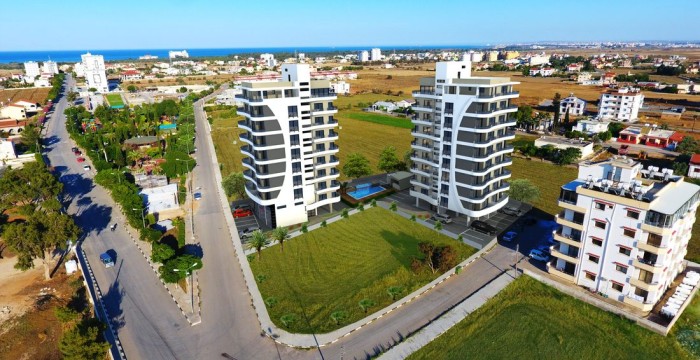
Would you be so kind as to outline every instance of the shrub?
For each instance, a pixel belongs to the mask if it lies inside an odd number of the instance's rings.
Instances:
[[[348,218],[349,214],[348,210],[346,209],[344,209],[341,214],[341,217],[344,218]]]
[[[363,211],[365,210],[364,205],[363,203],[360,203],[357,208],[359,211]]]
[[[175,255],[175,249],[166,244],[163,244],[155,240],[152,244],[152,248],[151,261],[158,263],[164,263]]]
[[[70,307],[59,306],[54,309],[54,313],[56,317],[60,322],[65,323],[72,321],[78,318],[79,314],[79,313],[69,308]]]
[[[302,224],[301,228],[301,232],[303,233],[307,233],[308,231],[308,227],[307,223],[303,223],[305,224]]]
[[[327,225],[327,221],[325,220],[321,222],[320,226],[322,227],[326,227]]]

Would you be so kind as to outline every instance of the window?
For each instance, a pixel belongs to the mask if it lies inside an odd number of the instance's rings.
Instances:
[[[327,194],[320,194],[319,197],[319,201],[322,201],[327,199]]]
[[[595,224],[595,227],[602,229],[605,229],[606,227],[606,223],[604,221],[598,220],[594,220]]]
[[[303,189],[294,189],[294,199],[299,199],[303,197]]]
[[[588,254],[588,260],[597,264],[599,263],[599,257],[596,255],[592,254]]]
[[[625,274],[627,273],[628,267],[617,263],[616,262],[615,267],[616,270]]]
[[[626,228],[623,229],[623,234],[628,237],[634,238],[636,233],[636,231],[632,229]]]
[[[623,290],[623,285],[619,283],[613,282],[612,283],[611,287],[615,290],[619,292],[622,292]]]
[[[298,109],[296,105],[294,106],[288,106],[288,116],[291,117],[298,117]]]
[[[595,209],[600,210],[605,210],[605,204],[597,202],[595,204]]]
[[[301,158],[300,153],[300,149],[298,148],[294,148],[296,149],[291,149],[291,158],[294,159],[299,159]]]
[[[293,121],[289,121],[289,127],[290,131],[298,131],[299,129],[299,125],[298,120],[291,120]]]
[[[286,208],[286,205],[282,205],[275,207],[278,209],[282,209]]]
[[[602,239],[596,238],[592,238],[592,241],[593,245],[601,247],[603,243]]]
[[[626,256],[630,256],[631,254],[631,249],[629,248],[620,246],[619,249],[619,253],[626,255]]]
[[[296,175],[294,176],[293,177],[293,186],[298,186],[302,185],[302,176],[300,175]]]
[[[448,114],[452,114],[453,112],[454,104],[450,102],[446,102],[444,108],[444,113]]]
[[[590,280],[595,281],[596,277],[596,274],[588,272],[585,272],[585,277]]]
[[[301,162],[296,162],[292,163],[292,172],[294,173],[301,172]]]
[[[632,210],[631,209],[627,209],[627,217],[634,219],[639,219],[639,217],[640,215],[638,211]]]
[[[290,143],[292,146],[297,145],[299,145],[299,135],[290,135]]]

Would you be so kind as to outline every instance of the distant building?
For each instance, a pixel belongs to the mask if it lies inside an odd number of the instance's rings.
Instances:
[[[581,158],[585,158],[593,154],[593,143],[589,141],[584,141],[577,139],[571,139],[560,137],[553,137],[543,136],[535,140],[534,145],[539,148],[548,145],[552,146],[557,149],[564,150],[570,148],[575,148],[581,150]]]
[[[655,125],[644,124],[646,126],[630,126],[620,131],[619,135],[617,139],[618,142],[634,144],[643,144],[649,146],[664,148],[675,146],[673,143],[673,139],[675,132],[671,130],[666,130],[660,129]]]
[[[571,64],[567,65],[567,69],[566,67],[567,72],[571,73],[575,73],[580,72],[583,68],[583,64],[577,63],[573,63],[575,64]]]
[[[260,54],[260,59],[266,67],[271,68],[275,67],[277,64],[276,60],[273,54],[267,53],[262,53],[264,54]]]
[[[590,135],[606,132],[610,123],[606,121],[603,121],[595,119],[584,119],[576,121],[577,123],[573,128],[573,130]]]
[[[169,51],[169,59],[184,58],[189,58],[189,55],[187,51],[185,50],[181,50],[183,51]]]
[[[571,94],[570,96],[560,101],[560,117],[563,119],[568,112],[570,116],[580,116],[584,115],[586,106],[586,101],[582,99],[576,97]]]
[[[368,51],[364,50],[360,51],[358,51],[358,61],[361,62],[368,62],[370,59],[369,55],[370,56]]]
[[[529,75],[531,76],[535,76],[539,75],[543,77],[547,77],[552,76],[555,70],[552,68],[547,67],[545,68],[541,68],[537,67],[529,70]]]
[[[498,61],[499,52],[497,51],[489,51],[487,55],[487,61],[492,62]]]
[[[700,154],[693,154],[689,162],[689,168],[687,176],[693,178],[700,178]]]
[[[44,61],[42,65],[42,72],[48,74],[54,75],[59,73],[59,69],[57,63],[53,61]]]
[[[332,82],[330,85],[331,89],[336,93],[334,94],[340,94],[345,95],[349,94],[350,90],[350,84],[344,81],[339,81],[335,82]]]
[[[381,49],[379,48],[372,48],[370,52],[370,60],[373,61],[381,61],[382,59]]]
[[[142,74],[138,70],[132,69],[131,69],[123,71],[120,75],[120,81],[123,81],[138,80],[142,79]]]
[[[530,66],[536,66],[541,65],[548,64],[550,60],[550,56],[547,55],[543,53],[541,54],[530,56],[527,60],[527,64]]]
[[[81,56],[84,74],[84,75],[88,88],[95,88],[98,92],[105,93],[109,91],[107,78],[106,77],[104,59],[102,55],[93,55],[89,52]]]
[[[685,257],[700,196],[700,187],[684,181],[683,177],[673,175],[673,170],[653,168],[643,169],[641,164],[626,158],[614,158],[603,162],[579,164],[578,178],[562,186],[558,205],[564,209],[555,218],[561,228],[554,232],[555,245],[551,249],[552,260],[546,264],[549,273],[613,300],[619,301],[647,313],[662,299],[667,289],[686,266]]]
[[[19,101],[10,104],[0,109],[0,118],[8,118],[14,120],[24,120],[29,118],[34,115],[38,112],[39,108],[35,103],[24,101]]]
[[[631,122],[637,121],[639,111],[643,105],[644,95],[640,92],[638,88],[622,88],[615,91],[612,91],[601,94],[598,107],[599,107],[598,119]]]
[[[29,61],[24,63],[25,75],[30,78],[33,79],[41,74],[38,63],[33,61]]]

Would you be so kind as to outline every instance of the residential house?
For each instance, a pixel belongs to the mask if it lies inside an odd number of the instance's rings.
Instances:
[[[125,81],[140,80],[142,79],[142,75],[140,71],[133,69],[128,69],[120,73],[120,81]]]
[[[583,119],[577,121],[576,125],[571,130],[576,131],[590,135],[606,132],[610,123],[607,121],[603,121],[595,119]]]
[[[663,148],[667,148],[675,146],[673,137],[675,132],[671,130],[667,130],[659,129],[655,124],[653,125],[645,124],[645,126],[629,126],[621,131],[617,139],[618,142],[634,144],[642,144],[655,147]]]
[[[584,115],[586,106],[586,101],[582,99],[575,97],[572,92],[570,96],[560,101],[560,116],[562,120],[567,113],[571,116],[580,116]]]
[[[589,141],[585,141],[580,139],[573,139],[558,137],[543,136],[535,140],[534,145],[539,148],[543,147],[548,145],[560,150],[565,150],[569,148],[575,148],[581,150],[581,158],[585,158],[589,156],[594,153],[593,146],[593,142]]]
[[[581,72],[583,68],[583,64],[579,63],[573,63],[575,64],[571,64],[567,65],[566,70],[567,72],[572,73],[576,73]]]
[[[157,214],[161,219],[165,213],[175,210],[179,210],[178,191],[178,184],[169,184],[169,185],[146,188],[142,189],[138,194],[141,196],[146,207],[146,213],[151,214]]]
[[[639,111],[643,104],[644,96],[639,90],[639,88],[622,88],[615,91],[611,91],[601,94],[598,107],[599,106],[598,119],[631,122],[637,121]]]
[[[693,154],[689,162],[689,168],[687,176],[691,178],[700,178],[700,154]]]

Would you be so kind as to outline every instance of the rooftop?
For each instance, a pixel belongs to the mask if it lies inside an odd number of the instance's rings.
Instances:
[[[538,137],[537,141],[542,142],[547,142],[545,143],[564,145],[574,147],[586,147],[592,143],[589,141],[582,141],[578,139],[573,139],[558,137],[551,137],[543,136],[539,138]]]
[[[638,136],[639,135],[644,135],[648,137],[652,137],[666,139],[671,137],[676,132],[672,130],[665,130],[657,128],[654,126],[650,126],[647,124],[644,126],[630,126],[621,131],[620,134],[625,134]]]

